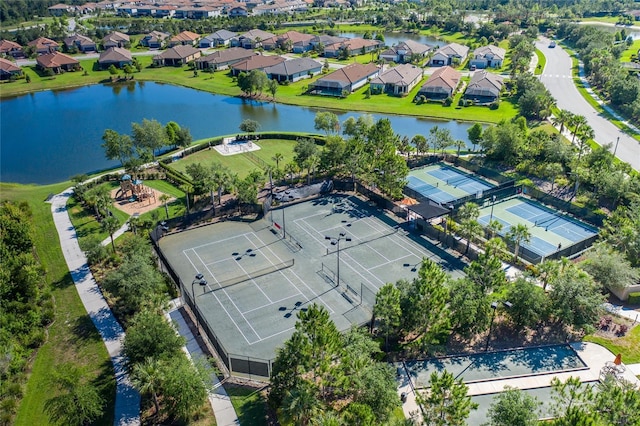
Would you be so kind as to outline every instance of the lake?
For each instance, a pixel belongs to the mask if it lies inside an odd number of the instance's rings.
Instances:
[[[421,43],[425,45],[434,47],[437,46],[443,46],[447,42],[435,39],[435,38],[413,33],[393,32],[381,32],[385,40],[384,42],[386,46],[392,46],[407,40],[412,40]],[[342,37],[359,38],[363,37],[364,33],[344,32],[340,32],[338,35]],[[371,36],[375,38],[377,33],[373,32]]]
[[[0,181],[7,182],[48,184],[63,181],[76,174],[93,172],[117,166],[119,162],[105,160],[101,137],[107,128],[122,133],[131,134],[131,122],[140,122],[144,118],[157,120],[164,124],[171,120],[190,129],[194,140],[239,132],[238,126],[245,119],[253,119],[261,124],[260,130],[314,132],[314,116],[319,110],[301,107],[243,100],[239,98],[221,96],[177,86],[147,82],[134,82],[126,85],[93,85],[68,90],[39,92],[0,101]],[[429,129],[435,125],[449,129],[454,138],[468,141],[467,130],[472,124],[452,121],[438,121],[413,117],[373,114],[374,119],[389,118],[396,133],[412,137],[417,134],[428,135]],[[357,117],[363,113],[337,112],[341,122],[352,116]]]

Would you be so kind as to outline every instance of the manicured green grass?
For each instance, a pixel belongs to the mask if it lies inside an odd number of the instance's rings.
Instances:
[[[368,85],[344,99],[322,96],[306,95],[307,85],[322,76],[311,78],[287,85],[280,86],[276,95],[276,102],[294,105],[349,111],[362,111],[378,113],[397,114],[466,121],[477,121],[495,124],[505,118],[513,118],[517,112],[516,107],[508,101],[502,103],[498,110],[492,111],[485,107],[470,107],[458,110],[454,107],[444,108],[434,105],[413,105],[412,100],[421,85],[417,85],[409,96],[402,98],[383,95],[366,99],[364,95]],[[228,96],[240,96],[241,92],[234,79],[225,71],[214,73],[199,72],[197,77],[186,67],[175,67],[149,68],[152,60],[151,56],[137,56],[144,69],[134,75],[135,80],[150,81],[173,84]],[[40,78],[32,68],[25,71],[32,76],[32,82],[27,84],[24,80],[0,85],[0,96],[8,96],[38,90],[45,90],[70,87],[109,81],[111,75],[106,71],[92,71],[94,59],[81,62],[89,74],[85,77],[82,72],[65,73],[54,78]],[[356,61],[369,62],[372,54],[367,54],[354,57]]]
[[[590,17],[579,19],[576,20],[586,23],[592,22],[595,23],[611,23],[615,24],[621,19],[617,16],[603,16],[601,17]]]
[[[536,48],[535,53],[538,59],[538,64],[535,70],[534,74],[537,75],[541,75],[543,72],[545,68],[546,64],[546,58],[542,51]]]
[[[240,425],[251,425],[260,426],[268,424],[267,417],[267,410],[266,399],[260,390],[232,385],[225,385],[225,389],[230,397],[238,417]]]
[[[109,237],[108,233],[101,230],[101,225],[90,210],[87,209],[78,202],[72,196],[67,204],[72,224],[74,225],[79,241],[91,235],[96,235],[101,241]],[[112,206],[110,210],[118,220],[120,227],[130,218],[128,214]],[[101,184],[111,190],[118,187],[118,183],[114,181]]]
[[[591,335],[585,336],[584,341],[596,343],[606,348],[615,355],[619,353],[622,354],[622,361],[626,364],[640,363],[640,326],[636,325],[626,336],[619,338],[606,338],[604,337]]]
[[[171,167],[183,173],[186,173],[186,167],[191,164],[200,163],[206,167],[208,167],[215,163],[221,164],[227,167],[240,178],[244,178],[252,171],[257,169],[261,170],[260,166],[255,163],[245,154],[240,154],[225,156],[221,155],[216,149],[202,150],[185,158],[170,164]],[[278,166],[282,169],[286,163],[290,162],[294,158],[293,149],[296,142],[292,140],[268,139],[257,141],[261,149],[251,152],[256,156],[275,167],[275,161],[271,158],[277,153],[281,153],[283,157]]]
[[[60,247],[58,243],[58,235],[52,220],[51,206],[43,202],[50,193],[58,193],[72,185],[68,182],[58,184],[43,186],[0,183],[0,196],[1,200],[27,201],[31,207],[35,224],[34,241],[38,256],[45,269],[45,281],[50,287],[55,300],[55,320],[48,330],[48,338],[35,357],[22,401],[15,421],[15,425],[46,425],[50,424],[44,409],[45,401],[52,396],[52,387],[49,381],[53,371],[63,363],[72,363],[86,370],[87,377],[96,380],[101,389],[101,394],[107,403],[103,416],[97,424],[102,425],[112,425],[114,417],[115,381],[111,362],[103,342],[88,316],[74,286]]]
[[[637,55],[638,51],[639,49],[640,51],[640,39],[636,39],[631,46],[628,47],[622,54],[620,60],[622,62],[630,62],[631,60],[631,55]]]

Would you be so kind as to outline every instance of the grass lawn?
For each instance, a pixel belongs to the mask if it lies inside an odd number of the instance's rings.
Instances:
[[[67,205],[71,220],[75,228],[79,241],[90,235],[97,235],[101,241],[110,236],[108,233],[101,230],[101,224],[97,221],[92,212],[84,208],[75,198],[71,197],[69,200]],[[112,206],[111,211],[118,220],[120,226],[122,226],[130,217],[124,212]],[[112,182],[107,182],[101,185],[113,189],[119,187],[119,183],[114,181]]]
[[[238,416],[239,422],[242,425],[263,426],[268,424],[267,419],[267,409],[266,400],[261,391],[254,388],[250,388],[229,384],[225,384],[225,389],[230,397],[233,405]]]
[[[534,74],[537,75],[541,75],[543,72],[545,68],[546,64],[546,58],[542,51],[536,48],[535,53],[538,58],[538,64],[535,70]]]
[[[640,325],[636,325],[626,336],[618,338],[609,338],[591,335],[585,336],[584,341],[596,343],[608,349],[615,355],[621,352],[623,362],[626,364],[640,363]]]
[[[631,54],[636,55],[638,51],[639,49],[640,51],[640,39],[636,39],[631,46],[628,47],[622,54],[620,60],[622,62],[630,62],[631,60]]]
[[[496,123],[505,118],[512,118],[517,114],[516,106],[504,101],[498,110],[493,111],[485,107],[470,107],[459,110],[454,107],[444,108],[439,105],[427,104],[418,106],[412,103],[412,99],[419,89],[419,83],[409,96],[403,98],[381,95],[365,99],[366,86],[344,99],[320,96],[305,95],[308,84],[322,76],[317,76],[312,79],[307,79],[285,86],[280,86],[276,95],[276,102],[287,104],[328,109],[418,116],[434,118]],[[240,96],[241,92],[233,78],[225,71],[214,73],[199,72],[197,77],[187,67],[181,68],[172,67],[148,68],[152,60],[151,56],[137,56],[144,69],[134,75],[135,80],[154,81],[178,85],[227,96]],[[109,81],[110,77],[108,71],[93,71],[94,59],[80,61],[88,75],[84,76],[82,71],[66,73],[53,77],[40,77],[32,67],[26,67],[25,72],[31,76],[31,83],[27,83],[23,80],[0,85],[0,97],[22,94],[33,91],[66,88]],[[371,53],[354,57],[357,62],[370,62]]]
[[[176,162],[170,164],[171,167],[183,173],[186,173],[186,167],[191,164],[202,163],[206,168],[215,163],[219,163],[229,168],[232,173],[237,173],[239,178],[245,178],[251,171],[256,169],[261,170],[260,166],[252,161],[246,154],[240,154],[225,156],[221,155],[217,150],[212,149],[210,150],[202,150]],[[271,159],[275,153],[281,153],[283,156],[279,166],[282,169],[284,165],[292,160],[294,156],[293,149],[296,142],[292,140],[270,139],[265,139],[257,142],[261,149],[256,151],[252,151],[253,154],[269,164],[275,165],[275,161]]]
[[[576,20],[586,23],[592,22],[597,23],[611,23],[616,24],[620,19],[620,17],[616,16],[604,16],[600,17],[590,17],[579,19]]]
[[[185,193],[167,181],[161,180],[145,180],[143,184],[176,198],[167,204],[170,218],[184,215],[186,208]],[[164,205],[160,204],[158,208],[149,212],[145,213],[140,216],[142,220],[146,220],[148,218],[153,218],[157,215],[158,219],[167,219]]]
[[[52,396],[50,378],[53,371],[62,363],[72,363],[84,369],[88,378],[96,381],[107,404],[104,411],[104,416],[96,423],[100,425],[113,425],[115,391],[115,381],[111,362],[105,346],[87,314],[74,286],[58,243],[59,239],[51,215],[51,206],[44,201],[48,194],[57,193],[71,185],[67,182],[44,186],[10,184],[0,183],[1,200],[27,201],[31,207],[35,226],[34,240],[38,257],[46,270],[45,281],[50,287],[55,300],[55,320],[49,328],[47,341],[38,351],[33,362],[31,371],[15,421],[15,425],[46,425],[51,424],[44,410],[45,401]]]

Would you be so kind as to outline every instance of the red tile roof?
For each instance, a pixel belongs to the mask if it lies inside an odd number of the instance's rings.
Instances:
[[[37,62],[41,67],[48,68],[55,68],[59,67],[63,65],[68,65],[79,64],[79,61],[65,54],[58,52],[55,52],[47,54],[41,55],[37,57]]]

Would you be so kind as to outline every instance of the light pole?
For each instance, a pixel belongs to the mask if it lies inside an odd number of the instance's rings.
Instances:
[[[204,275],[201,273],[197,273],[194,280],[192,282],[192,296],[193,308],[192,310],[196,319],[196,330],[198,335],[200,335],[199,324],[198,314],[197,310],[195,294],[194,285],[197,283],[204,288],[208,283],[206,279],[204,279]]]
[[[493,195],[492,198],[492,203],[491,207],[490,216],[489,225],[491,224],[493,213],[495,203],[496,199],[496,195]]]
[[[335,237],[325,236],[325,240],[330,240],[331,244],[337,247],[337,268],[336,275],[337,273],[336,282],[336,288],[339,284],[340,276],[340,241],[344,240],[345,241],[351,241],[351,238],[346,236],[346,232],[342,231],[344,232],[340,232],[339,236]]]
[[[491,337],[492,328],[495,316],[496,311],[499,305],[499,302],[495,301],[491,303],[492,313],[491,319],[490,326],[485,347],[485,352],[489,350],[488,349]],[[507,308],[511,308],[513,304],[511,302],[507,301],[502,301],[503,305]]]

